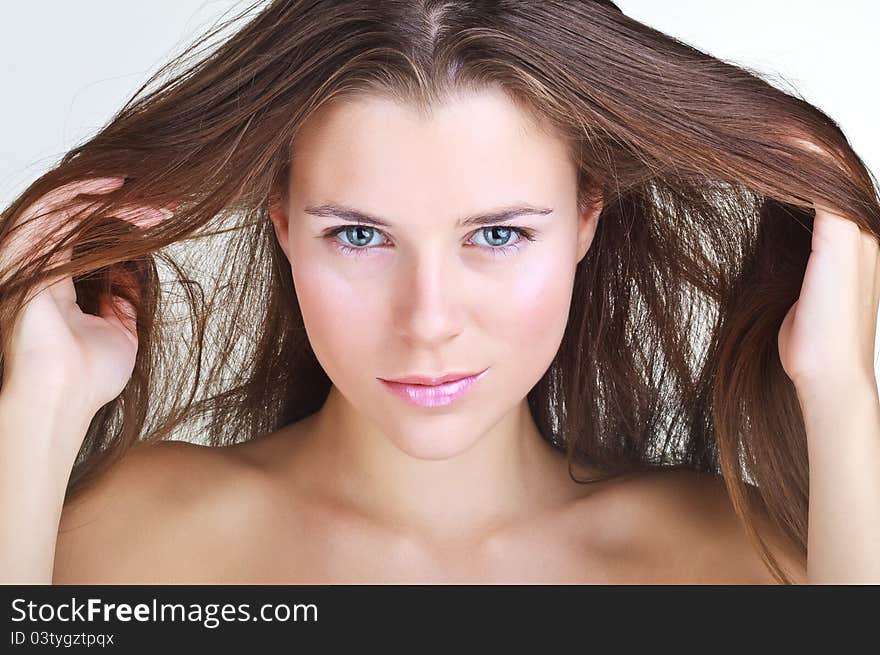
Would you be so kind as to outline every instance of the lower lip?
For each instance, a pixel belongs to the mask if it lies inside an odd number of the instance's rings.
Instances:
[[[435,407],[448,405],[468,392],[478,380],[482,378],[489,368],[476,375],[454,381],[432,386],[391,382],[383,379],[379,379],[387,388],[405,400],[419,407]]]

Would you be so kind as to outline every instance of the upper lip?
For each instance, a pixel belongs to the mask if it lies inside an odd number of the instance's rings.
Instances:
[[[399,378],[386,380],[386,381],[399,383],[427,385],[436,385],[469,377],[479,374],[481,371],[475,372],[454,372],[436,376],[424,375],[407,375]]]

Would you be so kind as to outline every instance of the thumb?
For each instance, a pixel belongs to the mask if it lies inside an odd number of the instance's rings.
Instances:
[[[98,305],[98,315],[108,322],[115,325],[136,345],[138,344],[137,327],[137,313],[133,304],[121,297],[105,294],[100,297]]]

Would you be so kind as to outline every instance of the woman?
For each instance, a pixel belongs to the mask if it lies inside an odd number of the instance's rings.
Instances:
[[[869,524],[880,504],[880,412],[872,360],[878,301],[877,240],[880,206],[870,175],[829,116],[755,77],[629,19],[610,2],[350,2],[273,1],[210,54],[125,106],[105,128],[29,187],[1,216],[0,310],[3,356],[0,422],[3,577],[6,581],[67,583],[650,582],[729,583],[863,581],[876,574],[877,526]],[[189,312],[180,319],[167,299],[178,288]],[[192,256],[210,256],[206,273]]]

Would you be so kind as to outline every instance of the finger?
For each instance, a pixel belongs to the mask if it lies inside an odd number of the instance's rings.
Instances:
[[[8,273],[2,277],[3,283],[18,276],[26,263],[35,259],[39,256],[38,245],[42,245],[42,251],[47,252],[52,246],[52,240],[42,241],[41,231],[29,225],[20,228],[17,232],[12,234],[8,241],[0,251],[0,270]],[[47,268],[54,263],[62,263],[70,260],[71,250],[56,252],[47,264]],[[47,285],[43,284],[41,288],[45,289]]]
[[[126,205],[113,211],[112,217],[121,219],[141,228],[150,227],[174,215],[168,208],[143,205]],[[79,223],[76,219],[89,217],[88,210],[94,206],[94,201],[86,201],[73,204],[67,212],[58,212],[58,220],[45,226],[40,226],[39,233],[51,232],[57,237],[56,241],[70,233]]]
[[[98,298],[98,315],[109,322],[118,326],[137,346],[137,311],[135,306],[123,296],[127,293],[134,291],[137,295],[138,289],[136,276],[130,271],[123,269],[113,271],[112,276],[115,288],[122,288],[123,295],[103,294]]]
[[[53,275],[33,286],[33,288],[29,289],[24,302],[26,305],[34,301],[41,296],[50,297],[58,304],[76,304],[76,291],[71,275]],[[59,254],[59,258],[65,258],[69,260],[72,254],[72,247],[64,249],[63,253]]]
[[[861,285],[865,293],[865,301],[873,304],[876,293],[878,270],[878,262],[880,262],[880,243],[874,235],[865,230],[860,230],[860,242],[859,259],[861,263]]]
[[[132,206],[128,205],[114,212],[114,216],[128,221],[139,227],[143,228],[150,227],[163,221],[173,216],[173,212],[167,207],[141,206]]]
[[[69,274],[51,276],[46,282],[41,285],[43,289],[47,289],[57,301],[70,304],[76,302],[76,291],[71,274]],[[72,257],[73,245],[59,250],[52,259],[59,263],[65,263],[70,261]]]
[[[876,253],[874,273],[874,286],[875,298],[880,299],[880,246],[879,244]]]
[[[47,223],[41,223],[36,219],[26,225],[20,225],[18,233],[14,234],[4,251],[0,253],[0,267],[6,267],[11,261],[15,261],[35,250],[43,235],[52,234],[52,241],[43,244],[43,249],[50,248],[68,235],[77,225],[77,217],[85,214],[95,201],[81,201],[71,205],[64,211],[58,211],[53,214]],[[142,229],[152,226],[172,216],[171,210],[166,207],[140,206],[127,205],[114,212],[114,216],[125,220]],[[72,248],[64,248],[55,253],[46,264],[50,268],[69,262],[72,255]]]
[[[74,181],[51,190],[41,197],[29,208],[23,214],[22,218],[25,219],[44,215],[53,211],[72,200],[76,195],[107,193],[122,186],[125,181],[125,177],[107,177],[105,178],[95,178]]]
[[[137,316],[135,307],[128,301],[118,296],[111,296],[106,294],[101,296],[98,303],[98,315],[109,323],[114,325],[122,332],[136,345],[138,344],[137,329]]]
[[[863,286],[866,290],[864,297],[867,306],[866,310],[869,314],[872,327],[870,337],[873,348],[876,338],[878,315],[878,309],[880,309],[880,241],[875,235],[863,230],[862,237]]]
[[[57,211],[44,217],[30,216],[27,223],[18,224],[8,242],[0,252],[0,269],[4,269],[14,262],[22,263],[25,257],[48,251],[68,235],[75,226],[76,222],[73,218],[90,206],[91,202],[81,201],[71,205],[63,212]],[[71,249],[66,248],[54,254],[47,263],[49,267],[70,261]],[[47,234],[50,238],[46,239]]]
[[[859,226],[853,221],[820,205],[815,205],[815,215],[812,234],[812,251],[817,252],[824,252],[845,257],[851,262],[853,258],[858,256],[857,249],[861,232]]]
[[[109,192],[124,185],[125,177],[106,177],[79,180],[63,185],[46,193],[20,214],[13,224],[13,231],[9,241],[0,253],[0,268],[5,268],[9,262],[32,250],[40,234],[50,234],[62,238],[64,234],[57,232],[70,215],[89,206],[89,201],[70,203],[73,198],[80,194]]]

